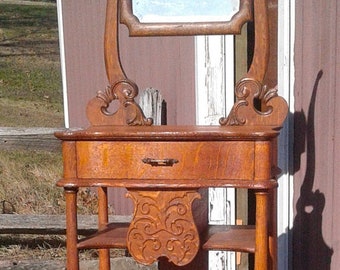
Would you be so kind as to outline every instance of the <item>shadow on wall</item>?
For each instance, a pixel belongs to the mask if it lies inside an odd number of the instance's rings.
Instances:
[[[330,269],[333,251],[324,241],[322,233],[322,215],[326,202],[324,194],[318,190],[313,191],[315,175],[316,156],[315,155],[315,141],[314,120],[316,97],[320,80],[323,74],[322,70],[320,70],[315,81],[308,111],[307,120],[304,111],[294,113],[294,120],[295,143],[294,148],[294,161],[295,171],[300,170],[300,157],[305,149],[305,140],[307,148],[306,152],[307,158],[306,170],[304,179],[300,189],[300,196],[296,204],[296,215],[294,221],[292,232],[292,257],[293,270],[326,270]]]

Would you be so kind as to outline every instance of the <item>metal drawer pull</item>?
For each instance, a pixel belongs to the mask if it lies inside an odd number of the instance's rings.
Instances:
[[[178,159],[156,159],[148,158],[144,158],[142,159],[143,163],[144,163],[148,164],[152,166],[172,166],[180,161],[176,160]]]

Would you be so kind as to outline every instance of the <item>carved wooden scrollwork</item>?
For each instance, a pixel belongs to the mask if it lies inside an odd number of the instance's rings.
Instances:
[[[96,97],[91,100],[88,104],[87,109],[87,115],[88,119],[92,125],[152,125],[152,119],[145,117],[140,107],[134,100],[138,93],[138,88],[132,81],[125,79],[126,80],[121,80],[112,85],[107,87],[105,91],[99,91]],[[116,112],[112,113],[108,109],[110,105],[115,99],[119,102],[119,106]]]
[[[288,107],[285,100],[277,94],[277,88],[268,88],[261,83],[254,79],[245,78],[238,82],[235,89],[236,101],[228,117],[220,119],[220,124],[233,126],[238,125],[266,125],[281,126],[288,112]],[[254,101],[257,100],[261,103],[260,108],[256,108]]]
[[[131,198],[134,202],[135,206],[134,216],[129,228],[127,239],[129,251],[136,261],[145,264],[151,264],[161,257],[166,257],[176,265],[181,266],[188,264],[194,259],[199,249],[199,235],[192,216],[192,203],[196,198],[200,198],[200,194],[195,191],[141,191],[130,190],[127,196]]]
[[[138,94],[138,88],[136,84],[127,78],[121,66],[119,57],[118,42],[118,1],[111,1],[107,1],[107,10],[104,45],[105,49],[105,64],[109,85],[104,91],[99,91],[96,96],[90,100],[87,106],[87,117],[92,126],[107,125],[152,125],[152,119],[145,117],[141,109],[134,99]],[[110,104],[114,101],[118,101],[118,109],[113,113],[109,111]]]

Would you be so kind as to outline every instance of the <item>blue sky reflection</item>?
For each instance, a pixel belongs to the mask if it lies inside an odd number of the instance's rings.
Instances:
[[[216,21],[229,21],[234,14],[239,10],[239,0],[191,0],[187,1],[183,0],[170,0],[166,1],[162,0],[133,0],[133,14],[138,17],[141,22],[193,22]]]

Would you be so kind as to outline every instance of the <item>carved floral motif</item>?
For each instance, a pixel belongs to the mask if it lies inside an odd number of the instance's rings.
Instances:
[[[161,257],[166,257],[175,264],[180,266],[188,264],[193,260],[199,249],[199,235],[193,219],[191,207],[193,202],[196,198],[200,198],[200,194],[195,191],[129,191],[128,196],[134,201],[135,205],[134,217],[129,228],[127,239],[129,252],[138,262],[145,264],[151,264]]]

